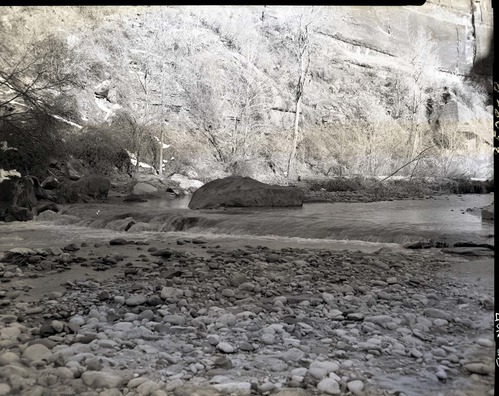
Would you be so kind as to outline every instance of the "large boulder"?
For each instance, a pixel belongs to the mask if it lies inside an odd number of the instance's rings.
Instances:
[[[482,219],[485,220],[489,220],[493,221],[494,219],[494,203],[492,203],[492,204],[483,208],[482,209]]]
[[[140,183],[135,184],[133,188],[132,193],[135,195],[147,195],[154,194],[158,193],[158,189],[155,187],[147,183],[142,182],[138,182]]]
[[[0,207],[5,208],[12,205],[16,205],[21,207],[25,207],[31,210],[37,205],[37,199],[35,195],[34,186],[30,179],[24,177],[20,178],[16,177],[15,178],[4,180],[0,183]]]
[[[61,189],[64,201],[71,203],[77,202],[80,198],[84,201],[88,201],[91,199],[102,200],[107,199],[108,193],[111,185],[110,180],[105,177],[98,175],[86,175],[77,181],[66,183]]]
[[[186,176],[181,174],[174,174],[169,178],[173,181],[179,184],[179,187],[184,190],[188,193],[192,193],[204,185],[204,183],[198,180],[188,179],[190,178]]]
[[[53,176],[47,176],[49,177],[45,178],[41,184],[41,187],[45,189],[50,190],[56,189],[60,187],[60,183],[57,178],[56,178]]]
[[[28,177],[11,177],[13,178],[3,180],[0,184],[0,219],[7,221],[12,221],[16,220],[23,221],[31,220],[33,217],[32,211],[36,207],[37,203],[33,181]]]
[[[302,206],[304,198],[304,192],[297,188],[265,184],[248,177],[231,176],[209,182],[195,191],[189,204],[189,208],[194,209],[214,208],[223,207],[281,207]]]

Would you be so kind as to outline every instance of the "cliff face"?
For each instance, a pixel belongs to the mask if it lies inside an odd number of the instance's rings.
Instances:
[[[403,57],[409,47],[414,33],[419,27],[430,33],[436,42],[441,63],[441,70],[462,75],[478,75],[490,78],[492,73],[492,61],[493,15],[490,1],[464,0],[430,0],[422,7],[344,7],[342,11],[344,15],[329,28],[333,38],[349,45],[352,51],[361,53],[366,56],[366,62],[371,58],[385,58],[387,62],[397,67],[396,59]],[[479,67],[474,67],[479,63]]]

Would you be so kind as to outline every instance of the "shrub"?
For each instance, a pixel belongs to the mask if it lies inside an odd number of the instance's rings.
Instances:
[[[64,159],[63,143],[59,129],[60,123],[56,120],[43,112],[33,111],[22,114],[16,114],[3,121],[0,121],[0,141],[6,141],[8,146],[17,149],[19,160],[16,166],[23,167],[16,170],[23,174],[31,174],[41,178],[45,177],[51,159]]]
[[[68,152],[78,159],[82,160],[90,169],[93,173],[106,175],[115,172],[116,170],[129,173],[131,172],[131,164],[129,155],[118,138],[103,127],[89,127],[80,134],[71,136],[67,141]]]

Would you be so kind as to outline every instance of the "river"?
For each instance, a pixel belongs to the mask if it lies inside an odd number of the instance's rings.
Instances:
[[[466,208],[483,207],[493,202],[494,194],[480,195],[471,194],[442,196],[429,199],[359,203],[309,203],[300,208],[227,208],[223,210],[191,210],[187,207],[190,197],[178,199],[152,199],[147,202],[125,204],[118,198],[111,198],[108,202],[100,204],[77,204],[67,206],[62,213],[54,216],[41,215],[37,222],[0,224],[0,231],[3,235],[0,245],[0,249],[11,248],[22,239],[41,246],[55,238],[63,242],[69,242],[72,235],[85,233],[100,238],[121,233],[126,230],[135,236],[143,234],[178,233],[185,236],[224,236],[252,238],[264,237],[285,240],[289,238],[295,241],[359,241],[377,243],[401,244],[430,239],[450,243],[461,242],[494,243],[494,222],[482,221],[479,215],[466,212]],[[20,235],[29,231],[24,238]]]

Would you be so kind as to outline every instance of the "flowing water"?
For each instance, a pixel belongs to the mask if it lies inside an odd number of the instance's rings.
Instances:
[[[317,240],[326,241],[335,240],[401,244],[430,239],[450,243],[460,242],[493,243],[494,226],[492,222],[482,221],[480,216],[467,212],[466,208],[483,207],[493,202],[493,194],[483,195],[453,195],[421,200],[388,201],[367,203],[309,203],[300,208],[228,208],[221,210],[191,210],[187,207],[190,197],[179,199],[153,199],[143,203],[122,203],[118,197],[101,204],[78,204],[69,206],[62,213],[51,217],[42,214],[36,223],[40,234],[35,239],[43,243],[45,239],[52,242],[54,237],[69,240],[71,234],[88,233],[98,238],[111,236],[112,231],[124,231],[136,235],[163,232],[180,232],[187,235],[236,236],[251,238],[260,237],[300,240]],[[14,226],[7,223],[0,225],[0,232],[3,236],[0,247],[10,247],[16,242],[16,231],[33,229],[34,222]]]

